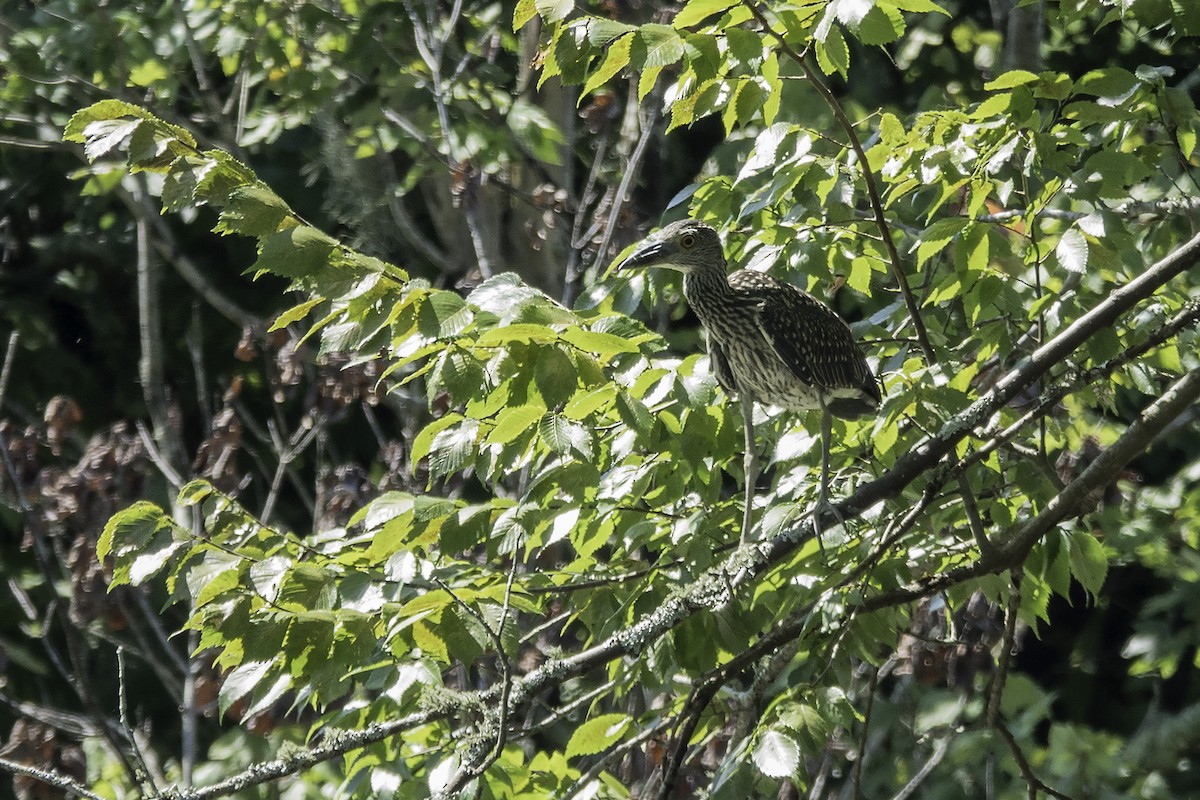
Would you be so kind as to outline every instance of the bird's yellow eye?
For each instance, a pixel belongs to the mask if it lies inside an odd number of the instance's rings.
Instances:
[[[690,249],[695,244],[696,238],[693,234],[687,234],[680,238],[680,246],[686,249]]]

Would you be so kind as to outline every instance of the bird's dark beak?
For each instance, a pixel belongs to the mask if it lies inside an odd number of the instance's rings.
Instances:
[[[652,240],[643,243],[631,254],[618,265],[618,271],[632,270],[664,263],[674,254],[675,250],[670,243]]]

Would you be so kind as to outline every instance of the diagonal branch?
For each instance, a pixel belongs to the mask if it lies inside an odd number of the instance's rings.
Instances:
[[[0,758],[0,769],[15,775],[23,775],[37,780],[44,784],[54,787],[62,791],[65,795],[84,798],[88,800],[103,800],[100,796],[92,792],[69,777],[53,770],[39,768],[4,758]]]

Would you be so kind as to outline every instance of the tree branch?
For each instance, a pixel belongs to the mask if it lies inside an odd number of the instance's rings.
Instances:
[[[100,796],[90,791],[72,779],[53,770],[43,769],[20,763],[4,758],[0,758],[0,768],[15,775],[24,775],[61,790],[69,795],[84,798],[88,800],[104,800]]]

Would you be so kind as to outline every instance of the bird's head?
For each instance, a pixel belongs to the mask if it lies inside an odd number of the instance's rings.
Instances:
[[[685,273],[707,266],[724,266],[725,262],[721,240],[715,230],[705,223],[690,219],[684,219],[670,224],[643,240],[626,259],[619,264],[618,270],[630,270],[657,267],[671,268]]]

